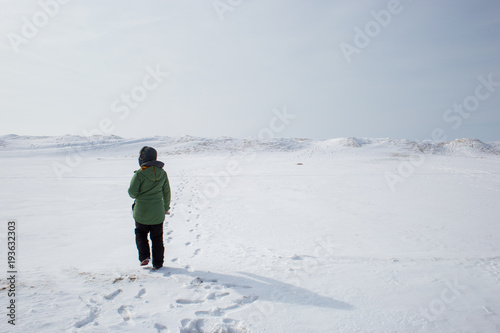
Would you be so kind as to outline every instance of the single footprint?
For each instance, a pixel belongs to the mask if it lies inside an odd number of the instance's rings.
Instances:
[[[244,285],[239,285],[231,283],[226,283],[221,285],[225,286],[223,287],[230,288],[237,288],[250,289],[254,287],[250,286]]]
[[[81,320],[75,323],[74,325],[76,328],[80,328],[89,324],[94,321],[97,317],[99,313],[99,311],[97,307],[90,307],[90,312],[88,316]]]
[[[218,298],[222,298],[231,294],[228,292],[219,293],[213,292],[208,295],[207,295],[206,299],[209,300],[214,300]]]
[[[134,307],[126,305],[123,305],[118,308],[118,313],[120,314],[124,321],[128,321],[132,319],[132,314],[130,310]]]
[[[199,304],[204,302],[204,300],[197,300],[181,299],[177,299],[176,302],[178,304]]]
[[[105,299],[108,300],[113,300],[116,296],[122,292],[122,290],[120,289],[118,289],[113,292],[109,294],[104,296]]]
[[[225,313],[224,309],[217,307],[210,310],[204,311],[197,311],[196,310],[195,315],[200,316],[215,316],[220,317],[224,315]]]
[[[140,298],[146,293],[146,289],[145,288],[141,288],[143,289],[140,289],[136,297],[136,298]]]
[[[167,327],[164,325],[159,323],[155,323],[154,328],[157,329],[158,333],[162,333],[160,332],[167,330]]]
[[[235,301],[237,305],[242,306],[248,304],[250,304],[254,302],[259,299],[259,296],[251,295],[253,296],[244,296],[240,298]]]

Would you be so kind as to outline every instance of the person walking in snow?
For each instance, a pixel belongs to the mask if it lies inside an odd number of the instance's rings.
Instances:
[[[157,151],[151,147],[145,146],[140,151],[139,161],[140,169],[135,172],[131,180],[128,192],[131,198],[135,199],[133,206],[133,217],[135,221],[135,227],[136,243],[139,255],[139,260],[142,266],[148,265],[151,259],[150,250],[148,239],[148,234],[150,234],[152,245],[152,262],[154,271],[160,269],[163,265],[164,258],[163,227],[165,215],[169,215],[171,194],[168,177],[164,169],[164,163],[157,160]]]

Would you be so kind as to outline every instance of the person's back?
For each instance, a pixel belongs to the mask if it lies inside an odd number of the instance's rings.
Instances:
[[[128,191],[130,196],[135,199],[135,204],[133,214],[135,220],[140,223],[148,225],[162,223],[165,218],[165,212],[169,211],[170,193],[168,178],[166,172],[162,169],[164,164],[159,161],[148,162],[144,165],[135,173]]]

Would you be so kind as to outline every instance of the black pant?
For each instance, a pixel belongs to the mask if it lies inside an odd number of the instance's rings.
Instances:
[[[163,267],[164,255],[163,232],[163,223],[154,225],[147,225],[136,222],[135,234],[136,236],[136,243],[139,254],[139,259],[141,262],[147,258],[151,258],[150,253],[150,249],[148,239],[148,233],[150,233],[150,237],[152,242],[152,259],[154,267]]]

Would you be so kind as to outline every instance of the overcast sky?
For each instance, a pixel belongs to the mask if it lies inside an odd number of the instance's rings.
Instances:
[[[467,137],[489,141],[500,140],[500,2],[496,0],[389,1],[266,0],[143,0],[0,0],[0,134],[52,135],[102,133],[127,137],[164,136],[246,137],[266,135],[320,139],[343,137],[383,137],[417,139],[451,139]]]

